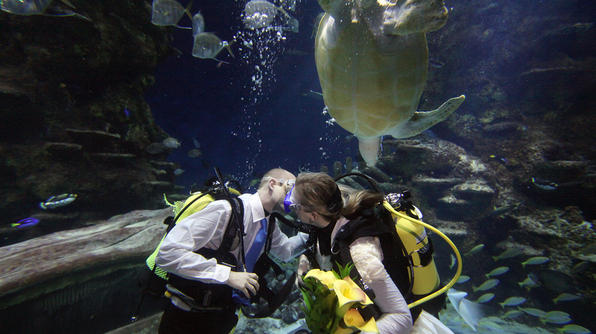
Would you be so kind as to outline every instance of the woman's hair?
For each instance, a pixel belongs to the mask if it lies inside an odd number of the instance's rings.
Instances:
[[[332,221],[336,221],[341,215],[341,211],[343,207],[343,201],[341,192],[333,179],[328,175],[324,173],[300,173],[296,179],[295,188],[300,198],[300,203],[306,211],[313,211],[318,213]]]
[[[368,190],[362,190],[357,192],[350,195],[347,202],[344,207],[341,213],[343,216],[349,220],[356,218],[356,217],[365,215],[365,211],[372,209],[383,202],[384,198],[383,194],[375,192]]]
[[[372,209],[382,202],[384,198],[383,194],[365,190],[357,191],[346,186],[338,187],[333,178],[324,173],[300,173],[296,179],[296,188],[301,200],[301,204],[308,211],[314,211],[331,220],[335,221],[341,216],[352,219],[363,214],[365,210]]]

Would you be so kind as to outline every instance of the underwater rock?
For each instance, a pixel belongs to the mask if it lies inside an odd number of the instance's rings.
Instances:
[[[83,142],[103,141],[120,140],[121,138],[120,134],[111,133],[104,131],[92,130],[82,129],[66,128],[65,131],[77,141]]]
[[[491,201],[495,194],[495,190],[488,186],[484,181],[478,180],[469,180],[464,183],[454,186],[451,190],[457,197],[478,202],[481,204],[489,205]]]
[[[452,178],[438,178],[430,177],[422,175],[417,175],[412,179],[412,183],[426,192],[431,191],[435,193],[440,192],[449,188],[455,185],[463,182],[463,179],[451,177]]]
[[[445,196],[441,197],[438,201],[437,214],[440,217],[445,217],[466,220],[481,217],[486,214],[486,211],[492,203],[496,192],[483,181],[479,180],[470,180],[452,187]]]
[[[48,142],[43,146],[49,153],[58,157],[71,158],[77,156],[82,156],[82,145],[78,144],[69,143],[55,142]]]
[[[149,162],[156,167],[161,168],[165,168],[173,170],[177,168],[177,167],[176,163],[167,161],[162,161],[150,160]]]
[[[152,334],[157,333],[163,312],[158,313],[153,315],[139,320],[133,323],[110,331],[104,334],[128,334],[132,333],[139,334]]]
[[[381,170],[381,169],[374,166],[368,166],[362,170],[363,173],[369,176],[370,176],[378,182],[391,182],[392,178],[387,174]]]
[[[120,317],[125,317],[133,312],[140,290],[134,277],[136,271],[144,269],[144,259],[155,247],[165,232],[164,218],[171,214],[170,208],[159,210],[134,211],[126,214],[115,216],[105,221],[93,222],[93,226],[58,232],[0,248],[0,264],[4,268],[0,276],[0,309],[6,318],[2,326],[10,332],[31,332],[37,326],[45,326],[46,331],[64,332],[60,326],[71,328],[70,332],[82,332],[83,328],[73,329],[77,326],[93,324],[97,325],[103,321],[112,322],[109,318],[109,309],[118,305]],[[67,315],[62,313],[66,305],[80,311]],[[77,313],[87,321],[82,322],[72,319]],[[27,321],[31,315],[35,313],[36,323]],[[101,298],[104,294],[111,296],[109,301]],[[126,279],[120,286],[120,278]]]
[[[92,153],[91,152],[90,157],[95,158],[99,159],[98,160],[114,162],[126,161],[130,161],[135,160],[136,156],[135,154],[127,153]]]
[[[526,127],[519,123],[515,122],[502,122],[486,125],[482,128],[484,132],[486,132],[491,135],[509,135],[524,131],[526,130]]]
[[[69,137],[71,137],[73,141],[83,146],[85,151],[90,152],[102,152],[115,150],[120,145],[121,137],[119,134],[96,130],[66,128],[65,130]]]
[[[0,310],[64,287],[72,278],[65,279],[64,275],[95,267],[106,269],[110,263],[115,264],[122,261],[138,260],[153,250],[165,230],[162,220],[172,212],[169,208],[160,210],[135,211],[114,217],[102,222],[95,222],[93,226],[58,232],[0,248],[0,264],[4,269],[0,277],[0,297]],[[45,283],[52,280],[57,280],[54,285]],[[42,283],[46,286],[36,286]]]
[[[551,178],[560,181],[567,181],[579,178],[585,174],[589,165],[588,161],[555,160],[557,161],[544,161],[537,163],[534,167],[535,173],[546,178]]]
[[[4,175],[26,175],[28,179],[17,177],[7,179],[1,186],[5,199],[0,206],[0,212],[7,222],[33,215],[38,202],[50,194],[64,190],[87,194],[81,207],[87,216],[106,218],[115,213],[141,208],[157,208],[153,199],[162,195],[157,193],[123,191],[121,186],[152,179],[147,157],[139,156],[123,169],[119,159],[96,157],[89,159],[74,159],[81,153],[106,153],[139,154],[139,148],[154,140],[168,136],[154,123],[149,105],[145,102],[145,92],[153,82],[152,76],[158,63],[169,54],[171,32],[147,23],[151,12],[151,4],[144,1],[133,0],[125,2],[111,1],[92,3],[76,2],[77,10],[92,21],[87,21],[68,17],[18,16],[3,12],[0,19],[2,45],[0,59],[11,59],[0,66],[0,139],[4,157],[12,163],[2,168]],[[137,129],[136,136],[127,136],[131,129]],[[47,232],[46,228],[38,228],[38,232]]]

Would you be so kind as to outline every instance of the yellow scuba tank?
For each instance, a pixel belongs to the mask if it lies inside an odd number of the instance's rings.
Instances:
[[[180,201],[177,201],[173,204],[169,202],[164,193],[164,201],[173,208],[174,216],[172,226],[183,219],[193,214],[202,210],[210,203],[216,200],[210,192],[202,193],[204,192],[194,192],[184,202]],[[155,274],[164,279],[167,279],[167,273],[158,266],[155,266],[155,260],[161,246],[161,245],[167,234],[167,232],[162,238],[152,254],[146,259],[146,263],[150,270],[154,271]],[[229,192],[234,195],[240,195],[240,192],[235,189],[228,187]]]
[[[382,205],[391,213],[396,223],[396,228],[401,239],[404,243],[404,247],[410,252],[412,252],[414,281],[413,293],[419,295],[430,294],[409,304],[408,307],[413,308],[446,292],[455,284],[462,271],[462,261],[461,256],[457,248],[447,236],[434,227],[417,219],[413,218],[401,211],[396,211],[392,200],[388,198]],[[418,266],[422,264],[419,254],[424,253],[423,248],[430,244],[426,235],[425,228],[430,230],[440,236],[452,249],[455,255],[457,262],[457,268],[454,277],[444,286],[436,291],[434,291],[438,286],[439,276],[433,259],[426,265]],[[413,206],[415,216],[421,217],[420,212]],[[422,241],[418,245],[418,239]]]
[[[413,279],[412,286],[412,293],[415,295],[426,295],[436,290],[440,284],[440,278],[432,254],[432,247],[424,227],[414,223],[397,215],[392,214],[397,232],[406,250],[412,261],[412,266],[408,268],[408,272]],[[416,212],[410,212],[420,218],[419,211],[414,206]],[[409,213],[404,211],[399,212],[405,215]]]

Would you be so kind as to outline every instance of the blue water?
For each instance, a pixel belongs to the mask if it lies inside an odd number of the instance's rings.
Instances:
[[[177,184],[189,185],[197,183],[212,175],[212,166],[218,166],[222,172],[244,181],[258,177],[272,167],[282,167],[295,172],[306,169],[317,172],[322,164],[332,165],[335,160],[344,161],[347,156],[357,157],[356,141],[348,137],[349,133],[338,126],[327,124],[331,116],[323,113],[324,105],[322,99],[303,95],[311,90],[321,92],[314,61],[312,22],[318,11],[318,3],[300,3],[296,13],[302,24],[299,33],[283,32],[287,40],[277,41],[275,32],[245,32],[242,38],[269,49],[259,51],[246,49],[243,55],[236,51],[236,58],[231,57],[223,50],[218,57],[230,63],[218,65],[217,61],[193,58],[191,54],[192,39],[190,30],[175,30],[173,46],[182,52],[171,56],[156,69],[156,83],[146,95],[157,124],[170,135],[182,141],[182,147],[171,154],[169,160],[179,164],[186,172],[177,178]],[[232,40],[242,26],[240,20],[220,19],[222,8],[211,3],[196,5],[206,19],[206,31],[214,32],[223,40]],[[187,151],[194,148],[193,137],[200,143],[202,156],[197,159],[187,158]],[[254,74],[263,76],[261,85],[251,79]],[[236,50],[241,42],[232,45]]]

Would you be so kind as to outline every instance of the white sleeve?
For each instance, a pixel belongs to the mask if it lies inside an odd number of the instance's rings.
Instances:
[[[156,259],[157,265],[164,270],[182,277],[207,283],[218,283],[222,284],[228,279],[231,268],[225,265],[218,264],[216,258],[207,258],[193,252],[206,246],[215,250],[219,247],[231,213],[231,207],[227,201],[215,201],[207,205],[204,209],[185,218],[177,223],[167,235],[162,244]]]
[[[277,224],[274,228],[272,233],[271,246],[271,253],[276,257],[283,261],[288,261],[302,254],[305,250],[306,241],[308,240],[308,234],[300,232],[295,236],[289,238],[282,232]]]
[[[406,302],[399,290],[392,280],[382,263],[383,255],[378,237],[363,237],[354,241],[350,246],[350,253],[355,266],[365,283],[374,291],[375,297],[374,302],[379,308],[383,314],[376,322],[380,334],[406,334],[410,332],[412,327],[412,317]]]

